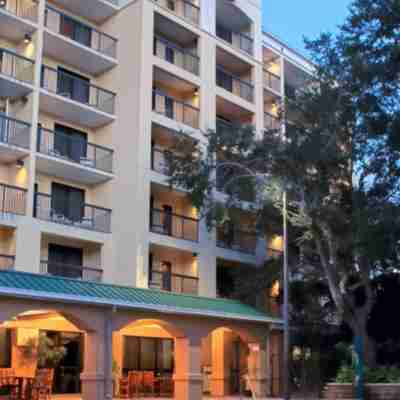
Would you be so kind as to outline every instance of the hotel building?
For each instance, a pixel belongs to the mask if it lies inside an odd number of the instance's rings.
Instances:
[[[266,128],[278,126],[277,106],[283,97],[303,84],[309,65],[306,59],[273,36],[262,31],[262,0],[0,0],[0,369],[12,369],[18,376],[34,377],[39,366],[36,351],[26,358],[25,347],[37,348],[41,334],[66,347],[67,355],[55,369],[53,389],[57,393],[75,393],[85,400],[109,398],[117,394],[128,371],[152,371],[166,381],[165,394],[180,400],[239,395],[242,390],[262,398],[280,394],[281,318],[273,309],[263,312],[225,297],[222,271],[239,266],[262,265],[271,257],[280,257],[282,249],[280,237],[255,234],[251,212],[236,209],[239,224],[210,232],[183,191],[168,187],[167,154],[180,134],[202,141],[202,130],[229,129],[230,124],[253,124],[260,136]]]

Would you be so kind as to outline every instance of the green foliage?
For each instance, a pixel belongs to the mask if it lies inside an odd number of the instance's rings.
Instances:
[[[41,332],[39,336],[38,353],[38,368],[54,368],[58,366],[61,361],[65,356],[67,352],[66,348],[62,346],[56,346],[53,340],[48,337],[45,332]]]
[[[365,368],[364,375],[365,373],[365,382],[372,384],[379,384],[400,383],[400,368],[392,366],[393,367],[389,367],[381,366],[383,367],[371,368]],[[354,367],[349,365],[342,365],[339,370],[336,377],[335,382],[338,383],[354,383],[356,375]]]
[[[353,383],[355,380],[355,369],[351,366],[344,365],[342,366],[341,366],[337,374],[335,381],[337,383]]]

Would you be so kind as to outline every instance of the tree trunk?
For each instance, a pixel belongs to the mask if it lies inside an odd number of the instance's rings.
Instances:
[[[367,321],[360,321],[360,315],[356,324],[355,328],[353,328],[353,335],[361,338],[363,345],[363,365],[367,367],[372,368],[376,367],[376,342],[372,337],[368,335],[367,326]]]

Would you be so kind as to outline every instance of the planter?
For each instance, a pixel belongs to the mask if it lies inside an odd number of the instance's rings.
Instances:
[[[400,400],[400,384],[366,384],[365,388],[366,400]],[[324,393],[324,399],[334,400],[343,399],[350,400],[355,399],[355,390],[353,384],[343,384],[331,383],[326,385]]]
[[[396,400],[400,399],[400,384],[366,384],[366,394],[368,400]]]
[[[326,385],[324,393],[324,398],[329,400],[344,399],[348,400],[356,398],[355,397],[355,390],[353,384],[343,384],[331,383]]]

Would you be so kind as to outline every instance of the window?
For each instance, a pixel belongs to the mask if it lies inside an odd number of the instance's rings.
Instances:
[[[11,330],[9,329],[4,328],[0,328],[0,368],[10,368],[11,366]]]
[[[152,338],[128,336],[124,336],[124,352],[123,367],[124,373],[131,371],[154,371],[159,374],[168,373],[172,373],[174,367],[173,358],[174,344],[172,339]]]
[[[90,81],[89,79],[60,67],[58,67],[57,82],[57,94],[87,104],[89,103],[90,89]]]
[[[59,124],[55,124],[54,147],[54,152],[70,159],[76,162],[80,162],[84,158],[86,158],[87,154],[87,134],[78,130],[65,126]]]
[[[61,15],[60,22],[60,34],[65,36],[86,46],[90,47],[91,43],[91,28],[77,22],[71,18],[65,15]]]
[[[47,272],[52,275],[60,276],[68,278],[78,279],[82,279],[82,271],[81,267],[83,263],[83,250],[79,248],[63,246],[55,244],[49,244],[48,253],[48,267]]]
[[[73,222],[82,220],[84,216],[84,212],[85,194],[84,190],[56,183],[52,183],[52,190],[51,203],[52,212],[58,216],[61,216],[70,220]]]
[[[217,25],[216,28],[216,35],[220,38],[230,43],[232,43],[232,32],[226,29],[220,25]]]

